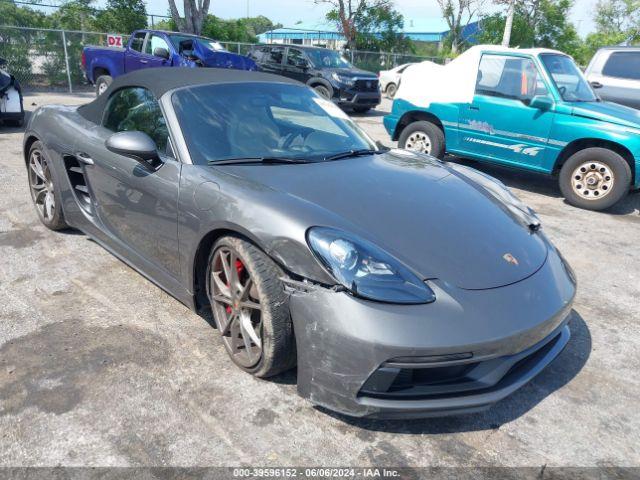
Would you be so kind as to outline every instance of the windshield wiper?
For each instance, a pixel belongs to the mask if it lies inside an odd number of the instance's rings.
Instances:
[[[369,155],[380,154],[389,150],[385,147],[377,150],[371,149],[365,149],[351,150],[343,152],[328,156],[323,159],[325,161],[330,161],[353,157]]]
[[[252,164],[298,164],[309,163],[309,161],[301,158],[283,157],[243,157],[239,158],[235,158],[219,160],[209,160],[208,165],[229,165]]]

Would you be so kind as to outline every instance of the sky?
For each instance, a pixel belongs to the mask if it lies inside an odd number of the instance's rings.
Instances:
[[[313,0],[211,0],[210,13],[225,19],[237,18],[247,16],[247,9],[250,16],[264,15],[276,23],[280,23],[286,26],[292,26],[298,21],[315,23],[323,20],[327,10],[326,5],[315,5]],[[405,19],[441,16],[439,8],[436,0],[395,0],[396,9],[402,13]],[[571,18],[581,36],[584,36],[593,29],[593,22],[591,18],[597,0],[574,0],[575,2]],[[166,14],[168,7],[168,0],[147,0],[147,11],[151,13]],[[487,5],[491,4],[490,0],[486,0]],[[177,4],[181,4],[181,0],[177,0]]]

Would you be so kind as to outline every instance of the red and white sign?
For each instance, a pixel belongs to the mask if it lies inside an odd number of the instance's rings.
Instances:
[[[123,39],[121,35],[114,35],[111,34],[107,35],[107,45],[110,47],[117,47],[122,48],[123,46]]]

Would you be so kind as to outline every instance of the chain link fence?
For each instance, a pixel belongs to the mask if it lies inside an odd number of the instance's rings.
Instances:
[[[107,33],[90,32],[7,26],[0,26],[0,57],[7,61],[6,69],[16,77],[25,90],[66,91],[70,92],[93,89],[87,83],[81,67],[82,49],[88,45],[107,46]],[[382,52],[373,52],[353,50],[344,54],[356,67],[375,72],[411,62],[420,62],[426,60],[439,62],[437,58]],[[220,42],[227,50],[246,56],[254,44],[234,42]],[[129,35],[122,35],[124,44],[129,41]]]

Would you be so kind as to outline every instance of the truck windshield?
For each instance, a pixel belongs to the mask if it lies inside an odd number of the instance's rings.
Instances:
[[[571,58],[567,56],[558,54],[542,54],[540,57],[547,71],[551,77],[563,99],[568,102],[590,102],[597,101],[597,97],[580,71]]]
[[[338,52],[332,50],[318,49],[308,49],[306,52],[311,61],[316,68],[352,68],[351,64]]]
[[[339,154],[369,150],[375,153],[380,150],[375,144],[339,107],[317,95],[314,91],[304,86],[280,83],[243,83],[194,86],[178,90],[172,96],[172,103],[193,162],[204,165],[222,161],[241,159],[274,158],[303,162],[324,160]]]
[[[176,50],[179,51],[180,49],[180,43],[185,40],[193,40],[197,41],[205,46],[205,47],[214,51],[226,51],[224,47],[218,42],[214,40],[204,37],[199,37],[188,35],[169,35],[169,37]]]

